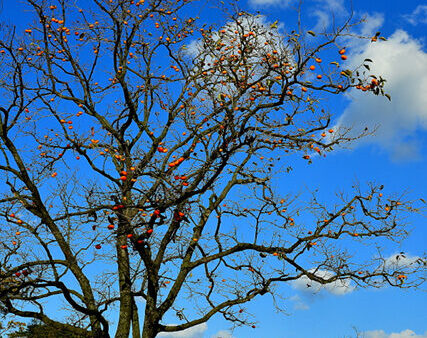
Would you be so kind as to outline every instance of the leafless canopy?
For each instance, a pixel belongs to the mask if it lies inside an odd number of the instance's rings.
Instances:
[[[218,313],[237,325],[255,325],[243,305],[261,294],[282,295],[280,285],[303,278],[320,284],[343,283],[379,287],[385,283],[397,287],[417,286],[422,282],[425,260],[406,260],[403,253],[392,261],[383,258],[380,248],[389,240],[399,240],[406,235],[405,213],[416,211],[411,202],[399,197],[383,196],[383,187],[373,185],[337,195],[334,204],[321,201],[315,196],[304,204],[294,195],[280,193],[273,182],[287,173],[293,161],[318,160],[335,147],[353,140],[346,128],[331,130],[331,118],[319,100],[325,96],[340,95],[354,86],[370,95],[382,95],[384,80],[369,73],[369,59],[358,69],[344,70],[337,61],[346,57],[339,38],[350,33],[351,20],[330,32],[281,32],[276,23],[266,23],[265,18],[236,10],[219,27],[204,27],[188,9],[201,5],[190,0],[165,1],[149,0],[27,1],[36,19],[23,33],[14,28],[2,29],[0,44],[0,169],[2,177],[0,203],[0,308],[5,314],[37,319],[53,328],[71,330],[78,336],[109,337],[111,332],[106,315],[114,309],[118,324],[115,337],[154,337],[160,332],[179,331],[204,322]],[[54,301],[63,306],[63,322],[53,319],[50,310]],[[167,314],[176,314],[178,325],[167,325],[163,320]],[[321,60],[325,51],[334,51],[338,60]],[[144,318],[139,319],[138,307],[144,308]],[[371,130],[364,130],[358,137],[364,137]],[[378,252],[367,250],[378,245]]]

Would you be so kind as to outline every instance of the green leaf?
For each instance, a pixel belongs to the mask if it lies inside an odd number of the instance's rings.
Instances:
[[[277,23],[278,25],[278,20],[277,20],[271,24],[270,27],[272,29],[277,29],[278,27]]]
[[[385,94],[383,95],[387,97],[390,102],[391,100],[391,96],[389,94]]]
[[[307,30],[307,33],[313,36],[317,36],[316,35],[313,31],[309,30],[308,32]]]
[[[338,67],[339,67],[339,63],[335,61],[329,63],[332,64],[333,64],[337,66]]]
[[[362,65],[368,70],[370,70],[370,67],[368,65],[364,64]]]
[[[386,41],[388,40],[384,37],[380,37],[380,40],[385,41]]]
[[[367,58],[363,61],[366,62],[373,62],[371,59]]]

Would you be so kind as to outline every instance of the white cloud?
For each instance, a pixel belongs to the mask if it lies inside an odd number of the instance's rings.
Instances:
[[[355,135],[367,126],[372,130],[374,126],[379,126],[374,136],[361,140],[358,145],[365,143],[375,144],[390,153],[393,160],[415,159],[419,156],[420,142],[415,132],[427,130],[427,77],[427,54],[423,50],[421,42],[411,37],[404,30],[397,30],[385,41],[378,40],[375,44],[368,42],[358,46],[351,46],[349,60],[345,66],[351,68],[356,67],[367,57],[374,61],[371,67],[371,74],[382,75],[387,81],[384,89],[392,97],[392,103],[384,98],[365,93],[355,89],[349,91],[348,98],[352,100],[338,121],[338,126],[352,127]],[[368,22],[362,29],[362,34],[370,36],[382,21],[381,16],[375,16],[373,22]]]
[[[364,22],[362,26],[361,24],[360,30],[360,34],[363,36],[372,36],[378,31],[385,21],[384,16],[382,13],[374,13],[372,14],[366,14],[362,15],[365,21]]]
[[[346,12],[346,11],[343,0],[317,0],[318,3],[323,6],[335,12],[336,11],[342,11]]]
[[[330,13],[327,12],[323,10],[314,10],[311,14],[317,18],[317,21],[315,25],[312,30],[316,32],[321,32],[325,31],[330,24]]]
[[[403,16],[409,23],[413,25],[422,24],[427,24],[427,5],[418,5],[411,14],[408,14]]]
[[[331,24],[334,17],[343,17],[349,14],[348,13],[344,5],[344,0],[316,0],[317,4],[315,8],[311,13],[313,16],[317,18],[317,22],[314,27],[313,30],[317,32],[326,30]]]
[[[338,280],[328,284],[322,284],[318,282],[314,281],[310,279],[306,276],[303,276],[298,279],[291,282],[291,286],[295,289],[306,292],[317,293],[323,291],[336,295],[343,295],[352,292],[354,289],[349,279]],[[335,275],[334,273],[324,270],[319,270],[314,274],[317,276],[326,279],[328,279]],[[313,272],[315,270],[309,270],[309,272]]]
[[[384,267],[388,269],[397,269],[408,268],[415,264],[418,264],[422,258],[418,256],[413,256],[406,254],[402,254],[398,253],[392,255],[386,259],[385,259],[384,263]]]
[[[207,329],[207,325],[206,323],[202,323],[202,324],[197,325],[182,331],[176,332],[165,333],[161,333],[156,336],[159,338],[163,337],[166,338],[203,338],[204,334]]]
[[[289,6],[294,0],[249,0],[248,3],[253,6],[271,6],[276,5],[280,6],[285,7]]]
[[[212,32],[212,39],[216,42],[220,41],[227,44],[229,48],[232,47],[229,51],[229,53],[237,53],[238,49],[237,45],[234,42],[234,31],[243,29],[245,33],[252,31],[256,32],[256,36],[252,42],[254,45],[259,46],[249,56],[248,62],[251,61],[250,57],[259,57],[263,55],[263,53],[270,52],[274,49],[285,50],[285,46],[283,43],[284,36],[279,32],[283,30],[284,25],[281,23],[275,22],[276,28],[272,27],[273,22],[269,22],[265,16],[261,15],[254,16],[250,15],[239,17],[239,25],[235,22],[230,21],[223,25],[222,30],[226,31],[226,35],[221,35],[217,32]],[[186,53],[191,56],[196,56],[207,52],[203,47],[201,39],[191,41],[187,47]],[[269,46],[265,46],[265,42],[269,42]],[[207,59],[206,62],[212,61],[212,59]]]
[[[293,63],[293,59],[283,41],[284,37],[281,33],[283,30],[283,23],[273,22],[268,22],[265,16],[258,15],[254,16],[250,15],[244,15],[239,18],[239,23],[230,21],[225,24],[220,31],[212,33],[212,40],[216,43],[221,43],[227,45],[228,50],[226,56],[239,54],[239,48],[236,41],[235,31],[242,31],[246,33],[252,32],[253,37],[251,42],[256,48],[246,54],[246,63],[254,66],[251,70],[252,72],[248,80],[255,83],[258,79],[262,79],[265,75],[269,71],[262,60],[266,53],[278,53],[283,60]],[[200,38],[199,40],[193,40],[187,47],[186,53],[191,57],[204,62],[204,70],[210,69],[216,60],[220,58],[222,54],[204,47],[203,42]],[[224,80],[226,84],[220,84],[217,81],[213,88],[208,88],[218,93],[226,93],[231,95],[241,90],[231,81],[229,81],[228,75],[217,74],[215,78]],[[200,71],[198,68],[194,71]]]
[[[290,298],[290,299],[294,304],[293,303],[294,310],[308,310],[310,307],[303,301],[299,295],[295,295]]]
[[[388,334],[384,331],[383,330],[379,330],[367,331],[363,333],[362,337],[367,338],[427,338],[427,332],[423,334],[419,335],[417,334],[413,331],[409,329],[405,329],[407,330],[404,330],[399,333],[392,333]]]
[[[213,338],[234,338],[231,332],[227,330],[223,330],[219,331],[210,337]]]

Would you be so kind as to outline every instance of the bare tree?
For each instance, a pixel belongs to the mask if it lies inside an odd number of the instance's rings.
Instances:
[[[230,8],[227,22],[217,27],[202,25],[199,17],[189,17],[187,8],[200,5],[190,0],[164,1],[95,0],[87,2],[27,0],[36,18],[22,34],[11,27],[1,32],[0,170],[2,174],[0,277],[0,305],[3,313],[37,320],[59,332],[73,332],[78,336],[109,337],[111,332],[106,312],[118,308],[116,337],[155,337],[158,333],[179,331],[200,324],[217,314],[238,325],[255,325],[243,306],[260,294],[280,295],[279,285],[303,278],[321,284],[353,282],[362,287],[388,285],[410,288],[422,284],[425,262],[421,259],[400,264],[384,259],[380,250],[369,258],[359,254],[370,247],[382,247],[386,240],[397,241],[406,235],[405,213],[417,210],[404,196],[383,197],[382,186],[372,185],[339,195],[334,204],[321,202],[314,193],[312,200],[302,203],[297,196],[280,193],[272,182],[279,175],[285,175],[293,161],[317,159],[337,146],[371,133],[368,129],[353,137],[347,128],[331,129],[331,117],[319,100],[328,95],[339,95],[354,87],[373,95],[384,95],[382,78],[369,73],[369,59],[357,69],[343,69],[338,62],[347,57],[341,42],[351,34],[352,18],[330,32],[279,31],[276,23],[268,24],[262,17]],[[53,319],[45,302],[56,301],[63,307],[64,321]],[[162,321],[167,314],[176,314],[179,325],[168,325]],[[332,49],[339,60],[322,61]],[[138,305],[143,307],[144,318],[139,318]]]

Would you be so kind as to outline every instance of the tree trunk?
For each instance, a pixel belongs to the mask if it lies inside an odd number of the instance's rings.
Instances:
[[[127,240],[125,236],[122,236],[117,239],[117,258],[119,279],[120,301],[119,320],[115,338],[129,338],[131,325],[132,315],[132,306],[131,285],[130,276],[129,259],[127,250],[121,248],[122,245],[126,245]]]
[[[139,321],[138,307],[137,306],[134,298],[132,298],[132,302],[133,306],[132,311],[132,338],[141,338],[140,328]]]
[[[142,338],[155,338],[159,331],[159,323],[160,319],[159,314],[156,309],[156,305],[155,300],[151,297],[147,297],[146,302],[144,318],[144,322],[142,334]]]
[[[158,325],[157,323],[153,323],[151,320],[147,320],[147,315],[144,321],[144,325],[141,338],[155,338],[158,333]]]

